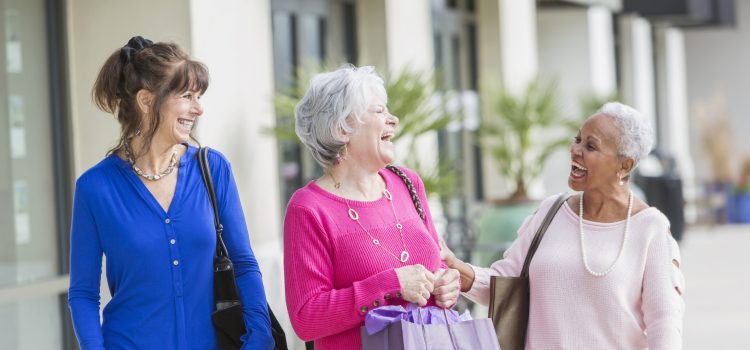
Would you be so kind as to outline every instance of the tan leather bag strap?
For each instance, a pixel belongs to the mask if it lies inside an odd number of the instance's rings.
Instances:
[[[520,277],[528,277],[528,274],[530,263],[546,231],[551,222],[558,211],[563,204],[570,196],[566,193],[560,195],[547,213],[542,223],[537,230],[527,253],[522,271]]]

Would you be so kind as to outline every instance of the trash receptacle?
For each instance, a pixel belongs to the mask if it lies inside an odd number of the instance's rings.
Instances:
[[[671,175],[664,175],[660,176],[639,176],[636,181],[638,185],[645,193],[648,204],[660,210],[669,220],[671,224],[671,231],[674,238],[679,242],[682,238],[685,224],[684,209],[684,200],[682,188],[682,181],[679,176]]]

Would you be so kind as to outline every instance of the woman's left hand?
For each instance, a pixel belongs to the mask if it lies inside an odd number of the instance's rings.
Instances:
[[[435,272],[435,277],[434,288],[432,293],[435,298],[436,305],[443,308],[449,308],[455,304],[459,295],[460,289],[460,275],[457,269],[440,269]]]

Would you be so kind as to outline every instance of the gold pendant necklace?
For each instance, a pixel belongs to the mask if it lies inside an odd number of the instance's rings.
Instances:
[[[382,192],[385,197],[389,202],[393,214],[396,222],[395,226],[399,231],[403,249],[399,257],[390,250],[383,246],[378,239],[373,236],[361,223],[359,220],[360,217],[358,212],[352,207],[341,189],[341,183],[336,180],[330,172],[328,174],[334,182],[334,187],[340,191],[348,209],[348,215],[351,220],[355,221],[360,228],[368,235],[374,245],[379,247],[402,263],[406,263],[409,259],[410,255],[406,247],[404,238],[403,227],[394,208],[392,195],[386,187]]]

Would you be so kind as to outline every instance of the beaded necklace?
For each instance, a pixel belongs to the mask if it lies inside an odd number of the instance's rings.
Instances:
[[[606,276],[608,274],[612,271],[622,255],[623,254],[627,239],[629,230],[629,224],[631,217],[633,201],[633,193],[631,190],[629,194],[628,208],[622,242],[620,249],[615,260],[605,271],[601,272],[593,271],[589,266],[587,258],[584,240],[583,221],[583,193],[581,193],[581,197],[579,201],[579,229],[581,249],[582,258],[586,271],[593,276],[598,277]]]

